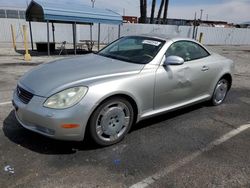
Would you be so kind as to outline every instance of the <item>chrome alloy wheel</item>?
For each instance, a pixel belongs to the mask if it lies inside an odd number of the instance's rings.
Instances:
[[[229,86],[228,83],[228,81],[224,79],[221,79],[217,84],[214,92],[213,101],[214,105],[218,105],[222,103],[224,100],[227,94]]]
[[[130,125],[131,119],[131,111],[128,106],[124,103],[120,101],[113,101],[113,102],[106,104],[100,111],[97,117],[96,122],[95,128],[96,132],[97,135],[100,140],[108,142],[115,142],[119,140],[127,131]]]

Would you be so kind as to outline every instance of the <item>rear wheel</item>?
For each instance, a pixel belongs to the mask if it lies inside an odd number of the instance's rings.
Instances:
[[[216,86],[211,100],[211,104],[215,106],[222,104],[225,99],[229,89],[229,84],[228,80],[227,80],[223,78],[219,80]]]
[[[99,106],[97,108],[92,115],[90,119],[90,134],[94,141],[98,144],[104,146],[106,146],[114,144],[122,140],[128,132],[133,122],[134,118],[134,114],[132,106],[126,99],[118,97],[107,100]]]

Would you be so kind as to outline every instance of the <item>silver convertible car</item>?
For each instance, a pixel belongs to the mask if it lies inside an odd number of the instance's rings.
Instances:
[[[128,132],[132,125],[141,120],[203,101],[208,101],[213,105],[219,105],[223,102],[232,83],[232,76],[233,62],[225,57],[209,52],[206,48],[196,41],[184,38],[171,38],[160,36],[141,35],[123,37],[115,41],[97,53],[59,60],[38,66],[24,75],[19,81],[13,95],[13,101],[16,117],[22,126],[30,130],[55,139],[80,141],[84,139],[86,133],[90,134],[92,139],[98,144],[105,146],[120,142]]]

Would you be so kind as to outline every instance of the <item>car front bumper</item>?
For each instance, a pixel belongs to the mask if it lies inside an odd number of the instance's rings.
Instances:
[[[82,101],[76,105],[70,108],[64,109],[63,110],[51,109],[43,107],[43,103],[45,102],[46,98],[37,96],[34,95],[28,104],[24,104],[18,97],[15,90],[14,93],[12,103],[15,108],[15,112],[16,118],[23,127],[30,130],[54,139],[64,140],[79,141],[83,140],[85,130],[89,116],[90,109],[88,109],[89,106],[84,104]],[[75,128],[61,128],[65,124],[78,124],[79,126]]]

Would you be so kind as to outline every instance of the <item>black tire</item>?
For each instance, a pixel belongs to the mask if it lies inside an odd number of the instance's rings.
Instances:
[[[89,125],[89,129],[90,135],[94,142],[102,146],[107,146],[112,145],[121,141],[129,131],[134,121],[134,111],[132,105],[125,99],[121,97],[115,97],[110,99],[109,99],[100,104],[93,113],[90,118]],[[119,128],[120,129],[121,129],[119,133],[117,133]]]
[[[223,78],[219,80],[216,85],[214,90],[213,95],[210,101],[209,100],[210,105],[215,106],[221,105],[224,101],[226,97],[230,87],[230,84],[228,80],[224,78]],[[220,85],[224,85],[223,87]]]

